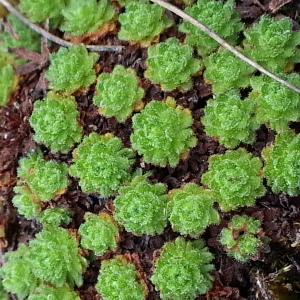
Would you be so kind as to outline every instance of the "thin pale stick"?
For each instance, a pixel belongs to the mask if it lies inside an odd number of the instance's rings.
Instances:
[[[173,5],[163,0],[150,0],[153,2],[161,6],[179,16],[183,19],[189,22],[204,32],[210,37],[219,43],[223,47],[232,53],[237,57],[243,61],[256,69],[267,76],[268,76],[279,83],[300,94],[300,88],[288,82],[269,71],[257,63],[253,61],[244,55],[240,52],[234,47],[229,44],[221,37],[204,24],[190,16],[180,9]]]
[[[34,31],[41,35],[45,38],[61,46],[66,47],[70,47],[75,45],[75,44],[67,41],[56,36],[45,30],[39,26],[33,23],[23,15],[8,2],[10,1],[4,0],[0,0],[0,4],[4,6],[11,14],[15,16]],[[92,51],[97,52],[121,52],[124,47],[122,46],[108,46],[88,45],[84,45],[86,48]]]

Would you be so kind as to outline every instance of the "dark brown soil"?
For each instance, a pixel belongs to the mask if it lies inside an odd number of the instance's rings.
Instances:
[[[234,213],[223,213],[221,225],[210,227],[203,236],[211,250],[215,255],[215,287],[205,296],[198,299],[218,300],[223,299],[244,299],[287,300],[300,299],[300,197],[293,198],[282,195],[275,195],[269,190],[266,196],[258,201],[255,207],[243,209],[235,213],[244,213],[259,218],[262,222],[265,235],[270,239],[270,243],[255,260],[245,264],[238,263],[226,255],[218,241],[218,235]],[[44,147],[36,144],[32,138],[33,133],[28,122],[34,101],[44,97],[47,86],[43,74],[44,66],[39,65],[38,60],[47,57],[47,51],[44,51],[42,57],[37,57],[19,71],[23,76],[19,89],[8,107],[0,110],[0,225],[5,231],[5,236],[0,239],[0,247],[4,252],[16,249],[19,243],[27,243],[42,228],[38,223],[28,221],[17,214],[11,202],[16,181],[16,169],[20,157],[37,148],[41,148],[47,157],[70,163],[71,155],[53,155]],[[142,79],[142,85],[146,92],[145,100],[149,102],[153,99],[161,100],[168,96],[176,97],[177,103],[191,110],[194,118],[194,130],[198,139],[198,144],[191,152],[188,160],[182,162],[175,168],[157,168],[143,163],[140,157],[135,166],[153,172],[152,180],[166,183],[169,188],[176,188],[187,182],[199,182],[202,174],[207,170],[209,155],[224,153],[225,149],[214,140],[205,135],[200,119],[203,113],[203,108],[211,95],[210,87],[206,85],[201,77],[195,78],[193,89],[186,93],[175,92],[163,93],[158,86],[153,85],[143,77],[147,51],[136,46],[127,46],[121,54],[107,53],[102,54],[99,63],[101,71],[111,71],[116,64],[134,68]],[[112,132],[121,138],[126,146],[130,146],[131,120],[121,125],[114,119],[107,119],[100,116],[92,103],[93,87],[88,92],[79,94],[77,98],[85,134],[95,131],[101,133]],[[153,253],[162,247],[165,242],[173,240],[177,235],[168,227],[162,235],[153,237],[136,237],[124,231],[118,253],[130,253],[134,260],[139,263],[148,278],[151,274]],[[87,195],[81,192],[77,182],[73,181],[68,191],[57,200],[48,205],[70,208],[74,215],[70,228],[77,229],[82,222],[84,213],[88,211],[96,213],[104,209],[110,210],[112,199],[103,199],[96,195]],[[246,22],[251,23],[264,13],[285,14],[291,16],[295,22],[295,28],[299,27],[299,1],[278,0],[274,1],[238,0],[238,8]],[[97,280],[101,259],[90,256],[91,263],[85,274],[84,284],[79,290],[81,298],[86,300],[99,299],[94,287]],[[263,147],[274,139],[274,133],[263,126],[258,130],[255,144],[246,148],[255,155],[259,157]],[[121,44],[112,34],[99,43]],[[172,27],[161,39],[163,40],[170,36],[183,37]],[[149,292],[149,299],[160,299],[148,280]],[[299,124],[291,125],[299,131]]]

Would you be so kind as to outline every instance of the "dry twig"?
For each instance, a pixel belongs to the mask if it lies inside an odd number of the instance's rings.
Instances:
[[[34,31],[41,35],[45,38],[61,46],[66,47],[70,47],[76,45],[72,43],[58,37],[45,30],[39,26],[33,23],[23,15],[8,2],[10,1],[4,0],[0,0],[0,4],[4,6],[11,14],[15,16]],[[118,52],[122,51],[123,47],[124,46],[107,46],[89,45],[85,45],[86,48],[92,51],[99,52]]]
[[[192,17],[180,9],[173,5],[163,0],[150,0],[153,2],[161,6],[177,15],[183,19],[189,22],[204,32],[210,37],[219,43],[223,47],[229,51],[237,57],[243,61],[256,69],[267,76],[268,76],[279,83],[300,94],[300,88],[288,82],[269,71],[257,63],[253,61],[244,55],[240,52],[234,47],[229,44],[221,37],[204,24],[197,20]]]

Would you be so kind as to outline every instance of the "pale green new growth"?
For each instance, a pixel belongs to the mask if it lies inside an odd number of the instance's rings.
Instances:
[[[169,38],[168,40],[148,48],[147,69],[145,72],[145,77],[155,84],[160,84],[162,89],[165,91],[171,91],[176,89],[185,90],[191,89],[192,85],[192,76],[196,75],[201,70],[201,64],[200,60],[193,57],[193,49],[188,45],[184,45],[176,38]]]
[[[4,66],[0,66],[0,108],[5,106],[9,103],[11,96],[16,89],[18,84],[18,78],[16,74],[13,66],[9,64],[8,64]]]
[[[253,68],[232,54],[228,51],[221,48],[218,52],[213,53],[203,61],[206,68],[204,75],[205,80],[212,85],[213,92],[216,94],[221,94],[228,91],[232,89],[236,89],[248,87],[250,84],[250,75],[254,72],[254,68]]]
[[[85,137],[80,145],[75,150],[73,153],[73,164],[70,168],[70,175],[79,178],[79,183],[83,191],[87,193],[98,193],[105,197],[110,196],[116,193],[121,185],[130,179],[131,174],[130,173],[134,155],[132,150],[124,147],[121,140],[111,134],[101,135],[92,132],[90,135]]]
[[[169,242],[165,244],[161,251],[160,256],[156,262],[153,276],[151,278],[152,283],[155,285],[156,290],[160,292],[161,299],[170,300],[194,300],[199,295],[204,294],[211,289],[213,278],[210,273],[215,268],[211,263],[214,257],[204,245],[203,241],[199,240],[193,242],[184,240],[183,238],[178,238],[173,242]]]
[[[35,131],[34,140],[39,143],[43,143],[54,152],[68,153],[70,151],[74,144],[80,142],[82,135],[82,129],[79,123],[79,113],[77,109],[77,105],[74,97],[70,96],[61,96],[53,93],[49,93],[46,98],[35,102],[33,112],[30,119],[30,124]]]
[[[229,211],[237,209],[241,207],[249,206],[253,206],[257,198],[262,197],[266,191],[263,185],[262,178],[262,163],[258,157],[254,157],[243,148],[231,151],[227,151],[225,154],[209,156],[209,169],[202,177],[202,183],[208,186],[213,192],[221,207],[222,211]]]
[[[0,276],[3,280],[2,281],[3,286],[6,291],[17,295],[20,300],[24,299],[36,288],[39,283],[34,274],[35,272],[31,265],[31,261],[29,257],[29,251],[28,247],[23,244],[19,246],[18,250],[12,252],[8,252],[4,257],[5,261],[4,265],[0,268]]]
[[[132,2],[126,5],[126,9],[124,13],[120,14],[119,19],[120,25],[121,23],[121,28],[118,34],[118,38],[121,40],[136,42],[139,42],[143,44],[149,44],[163,32],[166,28],[170,27],[173,23],[165,14],[165,9],[160,6],[151,3],[147,1],[141,1]]]
[[[20,0],[19,8],[26,16],[34,22],[43,22],[50,18],[50,19],[53,18],[58,17],[61,13],[61,11],[65,5],[65,0],[50,0],[52,1],[46,0]]]
[[[137,175],[128,186],[122,187],[119,191],[119,195],[115,200],[115,217],[118,222],[125,227],[126,231],[134,233],[136,235],[156,235],[162,233],[167,224],[167,200],[168,202],[166,191],[167,189],[165,185],[160,183],[155,184],[151,184],[147,178],[148,174],[144,175]]]
[[[30,262],[34,271],[35,276],[41,280],[57,287],[63,287],[65,284],[81,286],[83,281],[82,276],[86,268],[87,264],[86,260],[80,256],[80,250],[78,246],[78,243],[74,237],[65,229],[57,227],[46,226],[43,231],[37,234],[35,239],[30,242]]]
[[[96,79],[96,74],[94,69],[94,65],[98,59],[99,55],[95,53],[89,53],[84,46],[74,46],[69,48],[65,48],[61,47],[57,53],[52,54],[50,59],[51,63],[45,77],[50,81],[50,88],[56,91],[72,94],[78,90],[88,88]]]
[[[119,230],[114,220],[110,215],[106,213],[102,213],[98,215],[90,213],[86,213],[84,219],[85,217],[85,223],[81,224],[78,231],[81,237],[81,246],[86,249],[93,251],[95,255],[100,256],[106,254],[107,252],[116,250],[118,245],[119,237]]]
[[[126,6],[130,4],[131,3],[137,2],[140,0],[117,0],[118,3],[122,6]]]
[[[43,285],[39,287],[29,296],[28,300],[80,300],[80,298],[76,292],[72,290],[67,286],[59,287],[54,287]]]
[[[252,91],[249,98],[256,103],[256,117],[259,123],[263,123],[272,129],[279,132],[287,130],[289,127],[289,122],[296,121],[300,121],[300,95],[288,88],[274,81],[270,78],[265,76],[259,76],[251,78]],[[285,76],[285,78],[291,83],[297,86],[300,86],[300,74],[293,73]]]
[[[244,215],[242,216],[234,216],[231,220],[227,228],[223,229],[220,235],[220,242],[225,248],[229,256],[231,256],[235,259],[241,262],[245,262],[257,255],[259,251],[260,246],[262,245],[262,241],[259,235],[261,231],[261,224],[260,220]]]
[[[39,219],[40,222],[45,226],[49,226],[49,225],[57,227],[63,225],[68,225],[71,221],[71,214],[67,209],[61,208],[49,208],[45,210],[44,210],[41,215]]]
[[[46,161],[40,152],[37,152],[21,159],[20,159],[19,163],[18,174],[19,179],[18,184],[19,186],[23,186],[28,188],[30,192],[35,197],[41,201],[47,201],[51,200],[60,195],[65,191],[68,186],[69,182],[68,176],[68,169],[67,165],[53,161],[53,160]]]
[[[66,33],[73,36],[80,36],[88,33],[92,33],[98,30],[113,19],[115,15],[115,12],[110,0],[103,0],[99,1],[95,0],[69,0],[68,5],[62,10],[62,14],[64,18],[60,29]]]
[[[16,17],[12,15],[8,15],[7,19],[14,33],[14,35],[6,29],[1,35],[0,40],[3,40],[3,45],[8,48],[25,48],[34,52],[40,52],[41,44],[41,39],[39,35],[23,23]]]
[[[175,100],[170,98],[165,102],[153,101],[149,103],[143,111],[133,117],[133,132],[131,136],[132,147],[141,155],[143,155],[144,162],[164,167],[168,165],[175,168],[182,156],[187,154],[190,149],[195,146],[197,142],[192,129],[193,119],[190,111],[177,106]]]
[[[288,70],[292,67],[294,63],[300,61],[300,52],[297,47],[300,43],[300,37],[299,32],[292,32],[292,20],[288,18],[275,19],[265,15],[261,17],[260,21],[244,32],[246,38],[243,43],[245,50],[245,54],[257,62],[270,69],[283,72]]]
[[[291,196],[296,196],[300,195],[300,136],[295,134],[292,132],[287,132],[277,136],[275,141],[272,146],[268,146],[263,150],[262,154],[265,161],[264,175],[267,179],[267,183],[272,189],[273,193],[279,193],[281,192],[286,193]]]
[[[215,200],[211,192],[195,184],[191,183],[169,192],[170,199],[168,207],[169,211],[169,218],[173,231],[178,232],[182,235],[189,235],[196,238],[200,236],[205,230],[209,226],[213,224],[219,224],[220,218],[217,210],[213,207]]]
[[[230,91],[228,92],[217,96],[213,99],[208,100],[206,107],[204,109],[204,117],[202,118],[202,122],[205,127],[206,134],[219,140],[219,142],[228,148],[234,148],[240,144],[240,142],[249,144],[253,143],[255,139],[255,130],[259,128],[260,124],[255,117],[255,103],[250,100],[241,100],[239,93],[236,91]]]
[[[186,8],[185,12],[206,25],[222,37],[232,44],[236,43],[238,35],[243,29],[243,24],[240,19],[240,17],[235,8],[235,0],[228,0],[227,2],[211,0],[199,0],[194,5]],[[187,21],[184,21],[179,27],[180,32],[186,33],[186,42],[191,46],[195,47],[200,55],[205,56],[209,54],[218,48],[219,44],[205,33]]]
[[[127,261],[126,257],[122,256],[116,256],[118,257],[108,260],[104,260],[101,265],[101,269],[99,274],[98,281],[96,285],[96,289],[103,299],[108,300],[145,300],[148,292],[147,287],[145,283],[142,279],[135,266],[131,263]]]
[[[120,122],[124,122],[132,113],[136,105],[138,105],[141,101],[144,96],[144,91],[139,85],[139,79],[136,74],[134,70],[129,68],[127,69],[121,65],[117,65],[111,73],[103,73],[99,76],[97,85],[96,90],[97,90],[93,100],[96,106],[100,107],[100,112],[104,115],[108,117],[115,117]]]

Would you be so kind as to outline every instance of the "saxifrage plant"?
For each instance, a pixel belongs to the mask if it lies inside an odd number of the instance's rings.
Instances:
[[[46,226],[43,231],[37,234],[35,239],[30,242],[30,263],[35,276],[40,280],[46,283],[48,283],[56,287],[62,287],[66,284],[71,285],[81,286],[83,281],[82,276],[86,268],[87,264],[86,260],[80,255],[80,251],[77,240],[65,229],[58,227],[50,226]]]
[[[41,39],[39,35],[23,23],[16,17],[12,15],[8,15],[7,19],[15,35],[14,35],[6,29],[1,35],[0,40],[3,40],[3,45],[8,48],[25,48],[34,52],[40,52],[41,46]]]
[[[144,45],[148,45],[160,35],[165,29],[169,27],[173,24],[172,20],[165,15],[165,9],[158,5],[150,3],[151,2],[141,0],[141,1],[132,2],[125,6],[126,9],[124,13],[120,14],[119,19],[120,25],[121,23],[121,28],[118,34],[118,39],[133,42],[138,42]]]
[[[17,185],[28,187],[31,193],[36,196],[39,200],[43,201],[47,201],[51,200],[60,195],[64,193],[69,184],[68,173],[68,168],[66,164],[60,163],[53,160],[46,161],[43,157],[41,152],[37,152],[20,159],[19,163],[18,174],[19,180]]]
[[[287,194],[291,196],[296,196],[300,195],[300,136],[292,132],[286,132],[276,136],[275,142],[271,145],[263,149],[262,155],[265,161],[265,166],[263,170],[268,184],[272,189],[273,193],[278,193],[282,192]]]
[[[57,152],[66,153],[70,151],[74,144],[80,142],[83,132],[82,128],[79,123],[79,112],[77,109],[77,105],[74,97],[70,96],[63,96],[53,93],[49,93],[45,99],[34,102],[34,108],[30,120],[30,124],[35,131],[34,138],[36,142],[44,144],[51,149],[52,152]]]
[[[119,223],[125,227],[126,231],[134,233],[136,235],[154,235],[162,233],[167,224],[167,208],[168,198],[166,193],[167,189],[165,185],[160,183],[151,184],[147,178],[149,174],[141,175],[140,174],[135,177],[129,185],[120,188],[119,193],[115,200],[115,217],[118,223]]]
[[[234,216],[228,225],[228,228],[224,228],[221,232],[220,237],[220,243],[224,246],[227,253],[235,259],[241,262],[245,262],[257,255],[262,244],[262,240],[260,236],[261,230],[261,224],[260,220],[244,215],[240,216]]]
[[[57,227],[63,225],[68,225],[71,221],[71,212],[66,209],[62,208],[49,208],[45,210],[44,210],[41,215],[40,214],[39,221],[45,226],[55,226]]]
[[[106,254],[107,252],[116,250],[120,238],[119,234],[119,230],[117,225],[114,220],[110,215],[106,213],[102,213],[98,215],[90,213],[86,213],[84,217],[85,223],[81,224],[78,231],[81,237],[81,246],[86,249],[93,251],[95,255],[100,256]]]
[[[95,0],[69,0],[68,4],[61,12],[64,18],[62,23],[60,27],[61,30],[69,35],[74,36],[80,36],[86,34],[95,32],[99,30],[111,21],[112,21],[115,16],[115,11],[113,6],[110,0],[103,0],[99,1]]]
[[[42,210],[43,204],[40,199],[33,194],[27,186],[17,186],[13,189],[15,194],[12,200],[13,205],[17,208],[19,214],[23,216],[27,219],[33,219],[38,218]]]
[[[229,0],[225,2],[213,0],[199,0],[194,5],[186,7],[185,12],[194,18],[202,22],[214,31],[231,43],[236,43],[238,35],[243,29],[243,24],[238,13],[235,8],[235,0]],[[187,21],[184,21],[179,27],[180,32],[186,33],[186,43],[196,48],[200,55],[205,56],[209,54],[219,47],[219,44],[205,33]]]
[[[134,162],[133,158],[134,154],[132,150],[124,147],[121,140],[117,137],[114,137],[112,134],[100,135],[96,133],[91,133],[90,135],[85,137],[80,145],[73,151],[73,164],[70,168],[70,175],[79,178],[79,183],[83,191],[87,193],[98,193],[105,197],[110,196],[116,193],[121,185],[130,180],[131,174],[131,167]]]
[[[42,285],[39,287],[32,293],[30,295],[27,300],[80,300],[80,298],[76,292],[67,286],[59,287],[53,287],[45,285]]]
[[[103,299],[108,300],[145,300],[148,293],[147,287],[141,276],[133,263],[129,262],[125,256],[118,256],[114,258],[109,260],[105,260],[102,262],[97,284],[96,285],[96,289]]]
[[[287,130],[289,127],[289,122],[296,121],[300,121],[300,95],[288,88],[276,82],[271,78],[264,76],[260,76],[251,78],[251,83],[252,91],[249,97],[256,105],[256,117],[259,123],[265,124],[272,129],[279,132]],[[300,74],[292,73],[284,77],[287,81],[298,86],[300,85]]]
[[[13,204],[17,208],[19,213],[29,219],[37,218],[42,210],[43,202],[49,201],[64,193],[69,184],[68,173],[68,167],[64,164],[53,161],[46,161],[40,152],[37,152],[20,159],[19,163],[18,174],[19,179],[17,185],[14,189],[15,195],[12,200]]]
[[[35,275],[35,270],[32,268],[30,256],[30,251],[28,247],[23,244],[15,251],[11,251],[6,253],[4,257],[5,262],[2,266],[0,270],[0,278],[2,278],[2,282],[4,289],[8,292],[16,295],[20,300],[24,299],[39,285],[39,281]]]
[[[202,122],[205,127],[204,129],[207,135],[217,138],[219,142],[228,148],[234,148],[240,144],[241,142],[249,144],[253,143],[255,139],[255,132],[260,126],[260,125],[255,116],[255,111],[256,107],[254,102],[250,100],[242,100],[240,97],[239,92],[233,90],[223,94],[219,95],[214,98],[207,101],[207,105],[204,109],[204,117],[202,118]]]
[[[195,299],[198,295],[204,294],[211,289],[213,278],[210,273],[214,268],[213,263],[212,265],[213,256],[204,245],[203,241],[199,240],[195,241],[187,241],[182,238],[178,238],[174,241],[166,243],[162,249],[159,257],[155,263],[154,273],[151,278],[152,283],[154,284],[157,291],[159,291],[162,299],[171,300],[183,300],[181,299],[191,300]]]
[[[46,77],[49,81],[50,88],[58,92],[62,92],[66,93],[71,94],[75,92],[80,89],[84,89],[89,87],[96,79],[96,73],[94,69],[94,65],[98,59],[99,55],[95,53],[88,53],[87,49],[83,46],[73,46],[68,49],[61,47],[57,53],[52,54],[50,59],[51,63],[47,72]]]
[[[218,211],[213,206],[216,201],[211,191],[206,190],[202,187],[193,183],[189,183],[179,189],[171,190],[169,193],[170,200],[168,204],[169,216],[169,220],[174,231],[178,232],[182,235],[188,235],[197,238],[203,233],[208,226],[219,223],[220,219]]]
[[[300,35],[292,30],[292,20],[289,18],[276,19],[265,15],[261,17],[259,22],[254,24],[254,25],[244,32],[246,38],[243,43],[245,50],[245,54],[257,62],[272,70],[284,72],[291,69],[295,63],[300,61],[300,49],[297,47],[300,43]]]
[[[183,155],[187,154],[190,149],[195,146],[197,142],[192,129],[193,119],[191,113],[188,109],[184,109],[179,106],[176,107],[176,101],[172,98],[168,98],[165,102],[153,101],[148,104],[142,112],[133,116],[133,132],[131,136],[132,147],[141,155],[143,155],[144,162],[164,167],[168,165],[175,167],[179,162]]]
[[[50,0],[52,1],[44,0],[20,0],[19,8],[28,18],[34,22],[43,22],[50,18],[54,18],[60,16],[61,12],[61,11],[64,7],[66,2],[65,0]]]
[[[144,90],[139,85],[139,79],[133,69],[129,68],[127,69],[121,65],[117,65],[113,70],[112,73],[103,73],[98,77],[98,81],[96,89],[96,93],[93,99],[95,105],[100,108],[100,113],[108,117],[115,117],[120,122],[124,122],[132,113],[134,109],[142,104],[142,99],[144,96]]]
[[[2,279],[0,277],[0,299],[3,300],[9,300],[9,298],[8,294],[5,290],[2,283]]]
[[[251,74],[256,70],[232,54],[227,50],[220,48],[218,52],[213,53],[204,60],[204,64],[206,68],[203,74],[206,82],[212,84],[212,89],[215,94],[221,94],[226,92],[232,89],[236,89],[248,87],[250,83]]]
[[[189,90],[192,86],[192,76],[196,75],[200,71],[202,64],[200,60],[193,57],[193,49],[188,45],[184,45],[176,38],[169,38],[168,40],[148,48],[148,56],[146,61],[147,67],[145,73],[145,77],[155,84],[160,84],[162,89],[165,91],[171,91],[176,89],[185,90]]]
[[[243,148],[240,148],[236,150],[228,151],[224,154],[210,156],[209,161],[209,168],[207,172],[202,175],[202,183],[208,186],[213,192],[221,207],[222,211],[230,211],[242,207],[254,205],[257,198],[262,197],[266,191],[263,185],[262,162],[258,157],[254,157]]]

